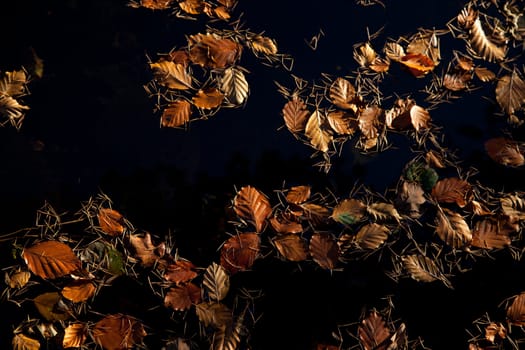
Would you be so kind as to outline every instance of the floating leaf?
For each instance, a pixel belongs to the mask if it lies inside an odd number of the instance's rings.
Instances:
[[[223,300],[226,296],[229,290],[230,286],[230,279],[225,270],[222,266],[217,264],[214,261],[206,270],[204,274],[203,284],[211,300],[218,301],[216,302]]]
[[[193,104],[197,107],[203,109],[211,109],[216,108],[220,106],[224,99],[224,94],[217,89],[213,87],[207,87],[209,88],[200,89],[192,99]]]
[[[111,236],[119,236],[123,234],[125,230],[124,221],[124,217],[117,211],[113,209],[107,208],[100,208],[97,215],[98,220],[100,228],[103,232]]]
[[[361,344],[366,350],[387,349],[388,340],[391,335],[390,329],[386,326],[386,322],[380,314],[373,310],[368,316],[368,317],[362,320],[358,328],[358,334]]]
[[[196,313],[201,323],[202,323],[206,326],[211,326],[217,328],[223,326],[227,326],[232,324],[232,312],[228,307],[223,304],[219,303],[201,303],[196,306]]]
[[[279,252],[284,258],[288,260],[297,262],[306,260],[308,255],[308,250],[307,245],[304,239],[297,235],[286,235],[277,237],[272,240]]]
[[[251,186],[245,186],[240,189],[236,195],[233,202],[234,210],[239,217],[252,223],[253,223],[257,232],[261,232],[264,228],[266,220],[273,210],[268,199],[262,192]]]
[[[523,292],[513,298],[512,304],[508,307],[506,312],[507,318],[511,324],[519,326],[525,326],[525,292]]]
[[[344,109],[349,109],[355,112],[357,108],[356,102],[360,102],[356,95],[356,91],[353,85],[347,80],[343,78],[339,77],[332,83],[329,89],[329,95],[331,102],[335,104],[338,107]]]
[[[309,118],[305,128],[305,134],[308,138],[312,147],[320,151],[325,153],[328,151],[330,143],[332,142],[332,136],[323,126],[323,121],[320,110],[315,110]]]
[[[163,277],[168,281],[173,282],[177,284],[185,283],[193,279],[199,275],[195,271],[195,265],[189,261],[181,259],[177,259],[174,263],[169,264],[166,268]]]
[[[476,224],[472,232],[472,240],[471,244],[472,246],[484,249],[497,249],[506,247],[511,245],[511,241],[508,230],[500,229],[498,222],[490,219],[485,219],[476,223]]]
[[[22,255],[31,272],[44,279],[55,279],[69,274],[81,268],[81,262],[69,246],[63,243],[56,241],[43,241],[23,250]]]
[[[35,305],[39,312],[46,320],[51,321],[62,321],[67,319],[71,316],[67,311],[62,309],[57,306],[61,300],[61,295],[57,292],[50,292],[48,293],[44,293],[39,295],[33,300]]]
[[[250,269],[252,266],[259,253],[260,243],[260,237],[255,233],[244,233],[230,237],[223,245],[221,249],[220,264],[231,274]]]
[[[96,286],[89,280],[80,279],[71,282],[62,289],[61,293],[63,297],[71,301],[76,303],[86,301],[94,295],[96,290]]]
[[[331,218],[340,223],[344,225],[351,225],[357,222],[362,219],[366,212],[366,205],[362,202],[356,199],[344,199],[335,206],[332,213]]]
[[[472,196],[472,187],[467,181],[454,177],[450,177],[438,181],[432,190],[432,196],[440,203],[456,203],[460,207],[465,207],[467,203],[471,200]]]
[[[461,215],[445,208],[442,210],[438,210],[436,218],[436,231],[441,240],[454,249],[461,249],[471,244],[472,239],[472,233],[467,223]]]
[[[525,159],[524,155],[521,150],[518,142],[508,139],[501,137],[489,139],[485,143],[485,149],[490,158],[494,161],[505,166],[513,167],[517,167],[521,166],[525,164]]]
[[[13,350],[39,350],[40,348],[40,342],[32,338],[30,338],[24,335],[24,334],[19,333],[14,335],[12,342],[13,348]]]
[[[289,131],[293,133],[297,133],[302,131],[305,129],[310,113],[302,99],[294,95],[291,100],[286,103],[282,110],[283,115],[285,123]]]
[[[433,260],[425,256],[416,254],[414,255],[406,255],[401,257],[404,266],[407,271],[410,275],[412,279],[421,282],[429,283],[437,280],[441,280],[448,288],[453,288],[448,280],[443,274],[439,267],[435,264]]]
[[[143,337],[147,335],[141,322],[129,316],[121,314],[113,314],[105,317],[94,325],[92,332],[93,338],[98,345],[103,347],[106,350],[114,350],[131,349],[142,343]]]
[[[390,231],[386,226],[375,223],[369,223],[371,224],[364,225],[358,232],[355,238],[355,242],[360,248],[365,249],[376,249],[380,247],[388,238]]]
[[[314,233],[310,240],[309,250],[310,254],[315,262],[324,269],[334,269],[338,263],[339,255],[339,250],[337,242],[332,234],[326,233]]]
[[[183,311],[188,309],[194,304],[198,304],[201,299],[201,289],[193,283],[188,283],[183,285],[170,287],[166,294],[164,300],[164,305],[171,308],[176,311]]]
[[[169,103],[167,107],[163,111],[161,118],[161,127],[169,127],[173,128],[182,126],[186,124],[190,121],[191,112],[192,104],[186,100],[182,99],[177,99],[176,101]]]
[[[86,324],[82,323],[74,323],[66,327],[64,331],[64,335],[62,345],[64,348],[77,347],[81,347],[84,343],[87,337],[88,328]]]
[[[496,99],[502,110],[508,115],[513,115],[525,102],[525,82],[516,68],[514,68],[511,74],[501,77],[498,81],[495,91]]]
[[[241,105],[247,100],[249,92],[249,86],[244,74],[242,70],[235,67],[231,67],[224,70],[220,79],[220,88],[228,100],[230,102],[237,105]]]
[[[152,243],[151,236],[148,232],[143,235],[133,234],[129,236],[129,242],[133,248],[134,252],[133,256],[139,259],[142,265],[146,267],[151,267],[164,255],[166,250],[164,242],[156,246]]]
[[[150,63],[150,68],[152,69],[155,80],[161,85],[171,89],[182,90],[186,90],[191,88],[192,82],[192,78],[185,65],[171,61],[162,60],[154,63]]]

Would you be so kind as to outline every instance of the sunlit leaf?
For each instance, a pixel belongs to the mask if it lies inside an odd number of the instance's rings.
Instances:
[[[223,300],[226,296],[229,290],[230,286],[230,279],[225,270],[222,266],[217,264],[214,261],[206,270],[204,274],[203,285],[209,297],[213,300],[217,302]]]
[[[266,220],[272,212],[272,208],[268,199],[262,192],[251,186],[243,186],[237,193],[233,202],[234,211],[239,217],[253,224],[257,232],[262,232],[265,226]]]
[[[185,65],[179,63],[175,63],[172,61],[163,60],[154,63],[150,63],[150,68],[152,69],[155,80],[161,85],[171,89],[182,90],[186,90],[191,88],[192,82],[192,76],[188,71]]]
[[[327,114],[327,118],[328,122],[331,127],[337,134],[344,135],[353,135],[358,129],[358,123],[357,119],[350,114],[346,112],[342,111],[332,111]]]
[[[197,15],[203,12],[204,6],[204,1],[202,0],[184,0],[178,2],[178,6],[185,12],[192,15]]]
[[[165,253],[165,243],[160,243],[159,245],[155,246],[152,241],[150,233],[145,233],[144,235],[134,234],[129,235],[129,242],[133,249],[133,256],[139,259],[143,266],[150,267],[154,265]]]
[[[366,207],[366,211],[376,220],[383,220],[394,219],[398,221],[402,219],[394,205],[389,203],[377,202],[379,203],[372,203]]]
[[[167,292],[164,299],[164,305],[176,311],[183,311],[188,309],[194,304],[198,304],[201,300],[201,288],[192,283],[187,283],[187,284],[176,286],[171,287]]]
[[[62,345],[64,348],[75,347],[80,347],[84,344],[87,337],[88,328],[86,324],[82,323],[73,323],[66,327],[64,331],[64,335]]]
[[[465,219],[459,214],[445,208],[438,211],[436,217],[436,231],[441,240],[454,249],[461,249],[467,247],[472,242],[472,233]]]
[[[22,255],[31,272],[44,279],[53,279],[67,275],[81,268],[81,262],[70,247],[63,243],[56,241],[43,241],[23,250]]]
[[[224,70],[220,79],[220,88],[228,100],[230,102],[236,105],[241,105],[247,100],[249,92],[249,86],[244,74],[242,70],[235,67],[231,67]]]
[[[139,0],[139,5],[146,8],[154,10],[162,10],[169,9],[174,0]],[[133,3],[129,3],[133,6],[134,6]]]
[[[23,334],[19,333],[15,334],[12,340],[13,350],[39,350],[40,348],[40,343],[37,339],[30,338]]]
[[[404,56],[398,61],[403,67],[407,68],[410,73],[415,77],[419,78],[424,76],[434,69],[436,63],[432,59],[425,55],[420,53],[416,54],[412,53],[409,53]]]
[[[358,328],[358,334],[361,345],[367,350],[385,349],[386,350],[387,342],[391,335],[391,331],[387,326],[385,321],[381,315],[375,311],[372,311],[366,318],[361,321]]]
[[[34,298],[34,303],[36,307],[39,312],[46,320],[51,321],[62,321],[68,319],[71,315],[65,310],[60,309],[57,305],[61,300],[61,295],[57,292],[50,292],[41,294]]]
[[[71,282],[62,289],[61,293],[63,297],[75,303],[80,302],[86,301],[94,295],[96,290],[96,286],[92,282],[88,280],[78,279],[80,280],[75,280]]]
[[[113,314],[105,317],[95,324],[92,330],[92,335],[95,343],[107,350],[114,350],[131,349],[142,343],[142,339],[147,335],[141,322],[129,316],[121,314]]]
[[[6,117],[10,121],[11,125],[12,125],[18,129],[20,128],[25,117],[25,113],[30,109],[28,106],[22,105],[19,101],[12,97],[7,95],[0,94],[0,116],[2,115]]]
[[[344,199],[335,206],[331,215],[331,218],[340,223],[344,225],[351,225],[361,220],[366,213],[366,205],[359,200],[355,199]]]
[[[478,79],[482,81],[483,82],[488,82],[494,80],[496,77],[495,73],[486,68],[482,67],[475,67],[474,69],[474,73]]]
[[[485,337],[489,342],[493,343],[497,340],[505,339],[507,336],[507,331],[505,327],[502,323],[498,322],[499,323],[491,322],[490,324],[485,327]]]
[[[292,235],[285,235],[279,236],[273,239],[273,242],[281,255],[286,259],[292,261],[303,261],[307,259],[308,255],[308,248],[305,240],[299,236],[291,234]]]
[[[447,89],[453,91],[460,91],[466,89],[468,85],[472,78],[472,73],[468,72],[461,71],[461,72],[446,73],[443,78],[443,86]]]
[[[478,56],[490,62],[499,61],[503,60],[506,54],[506,50],[505,46],[499,46],[490,39],[486,34],[484,30],[481,21],[478,15],[470,28],[469,35],[469,42],[470,46],[475,52]]]
[[[323,123],[324,125],[322,115],[320,110],[315,110],[309,118],[305,128],[305,134],[308,138],[312,147],[322,152],[327,152],[332,141],[332,135],[324,128]]]
[[[515,296],[511,304],[506,311],[507,318],[510,323],[517,326],[525,326],[525,292],[523,292],[516,296]]]
[[[167,107],[163,111],[161,118],[161,127],[169,127],[173,128],[182,126],[186,124],[190,121],[191,112],[192,104],[186,100],[182,99],[177,99],[176,101],[169,103]]]
[[[358,117],[358,124],[359,128],[363,135],[367,139],[377,139],[378,135],[378,128],[380,124],[380,119],[383,115],[383,110],[378,106],[369,106],[360,113]]]
[[[286,103],[282,110],[283,115],[285,123],[289,131],[293,133],[297,133],[302,131],[305,129],[310,113],[302,99],[296,96],[294,96],[291,100]]]
[[[343,78],[339,77],[331,84],[329,91],[329,95],[331,102],[340,108],[353,110],[355,112],[357,108],[356,102],[360,102],[356,94],[355,87],[347,80]]]
[[[372,223],[362,226],[355,237],[355,242],[360,248],[365,249],[376,249],[380,247],[388,238],[390,231],[386,226],[375,223]]]
[[[199,89],[193,98],[192,96],[192,101],[195,106],[202,109],[211,109],[219,107],[223,101],[225,96],[221,91],[213,87],[207,87],[209,88]]]
[[[506,247],[511,245],[511,240],[509,236],[509,231],[501,228],[497,221],[489,219],[485,219],[476,223],[476,224],[472,232],[472,240],[471,244],[472,246],[484,249],[497,249]]]
[[[273,39],[260,35],[256,35],[251,38],[249,42],[252,50],[256,53],[261,53],[267,55],[273,55],[277,54],[278,50],[277,45]]]
[[[315,262],[324,269],[333,269],[337,266],[340,252],[339,253],[339,248],[336,240],[332,234],[319,232],[313,234],[310,240],[309,249],[310,254]]]
[[[432,190],[432,197],[440,203],[456,203],[460,207],[465,207],[467,203],[471,200],[472,196],[472,187],[467,181],[454,177],[450,177],[438,181]]]
[[[502,110],[508,115],[513,115],[525,102],[525,82],[516,68],[514,68],[512,73],[504,76],[499,79],[495,90],[496,99]]]
[[[449,280],[445,277],[440,269],[433,260],[428,257],[422,255],[418,255],[406,255],[401,257],[404,266],[411,278],[417,281],[427,283],[432,282],[438,280],[442,281],[448,288],[452,288]]]
[[[257,233],[243,233],[238,235],[230,237],[223,245],[221,249],[220,264],[231,274],[250,269],[259,254],[260,244],[260,239]]]
[[[105,233],[111,236],[119,236],[123,234],[125,230],[124,221],[124,217],[117,211],[113,209],[109,208],[100,208],[98,212],[97,217],[99,224],[101,230]]]
[[[303,227],[301,223],[290,218],[289,219],[290,214],[276,213],[271,217],[269,221],[272,227],[277,233],[284,234],[290,234],[299,233],[303,231]]]

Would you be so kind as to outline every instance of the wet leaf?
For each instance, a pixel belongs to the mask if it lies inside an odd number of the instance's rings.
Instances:
[[[219,107],[222,103],[225,97],[223,93],[217,89],[213,87],[207,87],[209,88],[199,89],[193,98],[192,96],[192,101],[195,106],[202,109],[211,109]]]
[[[40,348],[40,342],[32,338],[30,338],[23,334],[19,333],[14,335],[13,340],[12,339],[13,350],[39,350]]]
[[[374,223],[370,223],[361,227],[356,236],[354,241],[360,248],[365,249],[376,249],[380,247],[388,238],[390,231],[386,226]]]
[[[491,138],[485,142],[485,149],[489,157],[494,161],[505,166],[513,167],[517,167],[521,166],[525,164],[525,159],[524,155],[521,150],[518,142],[508,139],[501,137],[496,138]]]
[[[206,270],[204,274],[203,285],[208,294],[211,299],[218,302],[224,299],[229,291],[230,285],[230,279],[225,270],[222,266],[217,264],[214,261]]]
[[[321,232],[313,234],[310,240],[309,249],[310,254],[315,262],[324,269],[328,269],[332,270],[337,266],[340,252],[337,242],[333,235],[328,233],[319,233]]]
[[[167,107],[163,111],[161,118],[161,127],[169,127],[173,128],[183,126],[190,121],[191,112],[192,104],[186,100],[182,99],[177,99],[176,101],[169,103]]]
[[[51,321],[62,321],[67,319],[71,316],[67,311],[60,309],[58,305],[61,300],[61,295],[57,292],[49,292],[41,294],[34,298],[34,303],[39,312],[46,320]]]
[[[69,246],[63,243],[56,241],[43,241],[23,250],[22,255],[30,271],[36,275],[44,279],[55,279],[69,274],[81,268],[81,262]]]
[[[436,231],[441,240],[454,249],[461,249],[467,247],[472,242],[472,233],[465,219],[459,214],[444,208],[443,210],[438,210],[436,218]]]
[[[107,350],[118,350],[131,349],[142,343],[143,337],[147,335],[141,322],[129,316],[121,314],[113,314],[105,317],[95,324],[92,330],[92,335],[95,343]]]
[[[293,133],[297,133],[302,131],[305,129],[310,113],[302,99],[296,96],[294,96],[291,100],[286,103],[282,110],[283,115],[285,123],[289,131]]]
[[[255,233],[242,233],[238,235],[230,237],[223,245],[221,249],[220,263],[230,274],[234,274],[238,272],[247,270],[251,268],[255,260],[259,256],[260,242],[260,237]]]
[[[308,248],[305,240],[299,236],[291,234],[292,235],[285,235],[279,236],[273,239],[273,242],[279,252],[284,258],[288,260],[297,262],[306,260],[308,256]]]
[[[344,225],[351,225],[361,220],[366,213],[366,205],[362,202],[358,200],[354,199],[344,199],[335,206],[332,213],[331,218],[336,221]]]
[[[117,211],[113,209],[107,208],[100,208],[98,212],[97,217],[99,224],[101,230],[105,233],[111,236],[119,236],[123,234],[125,230],[124,221],[124,217]]]
[[[164,300],[164,305],[176,311],[183,311],[188,309],[194,304],[198,304],[201,300],[201,289],[193,283],[187,283],[187,284],[176,286],[171,287],[166,294]]]
[[[87,280],[79,279],[80,280],[75,280],[71,282],[62,289],[61,293],[64,298],[76,303],[86,301],[94,295],[96,291],[96,287],[91,281]]]
[[[64,335],[62,345],[64,348],[75,347],[80,347],[84,344],[87,337],[88,328],[86,324],[82,323],[73,323],[66,327],[64,331]]]
[[[188,71],[185,65],[171,61],[163,60],[154,63],[150,63],[150,68],[152,69],[155,80],[161,85],[171,89],[182,90],[186,90],[192,88],[192,76]]]

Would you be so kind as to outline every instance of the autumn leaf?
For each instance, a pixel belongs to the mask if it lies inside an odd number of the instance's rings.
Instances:
[[[367,206],[366,209],[367,213],[372,216],[376,220],[383,220],[394,219],[399,222],[402,218],[393,204],[389,203],[377,202],[379,203],[373,203]]]
[[[83,323],[73,323],[65,328],[64,333],[62,344],[64,348],[76,347],[80,347],[84,344],[87,337],[88,329],[87,325]]]
[[[146,233],[143,235],[135,234],[129,235],[129,242],[132,247],[134,252],[133,256],[139,259],[142,265],[146,267],[151,267],[164,255],[166,250],[164,241],[156,246],[153,244],[150,233]]]
[[[478,222],[477,222],[472,232],[472,240],[471,244],[472,246],[484,249],[497,249],[506,247],[511,245],[511,240],[509,236],[509,230],[502,229],[498,223],[499,222],[489,219],[484,219]]]
[[[168,265],[164,272],[164,277],[167,281],[176,283],[177,284],[182,284],[192,280],[199,274],[195,271],[196,267],[190,261],[179,259],[174,262]]]
[[[523,292],[516,296],[515,296],[511,304],[506,311],[507,318],[510,323],[517,326],[525,326],[525,292]]]
[[[75,280],[66,285],[62,290],[61,293],[63,297],[75,303],[86,301],[94,295],[96,291],[96,287],[91,281],[83,279],[78,279],[80,280]]]
[[[260,35],[256,35],[251,37],[249,41],[249,45],[254,53],[257,54],[261,53],[265,55],[276,55],[278,51],[277,44],[273,39]]]
[[[285,235],[279,236],[273,239],[273,243],[279,252],[284,258],[288,260],[297,262],[306,260],[308,256],[308,248],[305,240],[297,235],[292,234],[290,235]]]
[[[339,77],[332,83],[329,89],[329,95],[331,102],[340,108],[344,109],[348,109],[356,112],[357,108],[357,103],[360,101],[356,93],[355,87],[347,80],[343,78]]]
[[[194,304],[198,304],[201,300],[201,288],[192,283],[187,283],[187,284],[176,286],[171,287],[166,294],[164,300],[164,305],[176,311],[183,311],[188,309]]]
[[[333,270],[337,265],[338,261],[340,252],[337,242],[332,234],[319,232],[313,234],[310,240],[309,249],[310,254],[315,262],[324,269],[328,269]]]
[[[373,310],[366,318],[362,320],[358,328],[358,335],[362,346],[367,350],[386,349],[387,342],[391,335],[391,331],[386,325],[386,323],[380,314]],[[385,347],[381,347],[382,344]]]
[[[305,134],[309,140],[311,146],[315,149],[325,153],[327,152],[332,141],[332,135],[325,129],[323,125],[323,121],[322,112],[316,109],[309,118],[306,125],[305,130]]]
[[[197,15],[202,13],[204,9],[205,4],[203,0],[184,0],[178,2],[178,6],[185,12],[188,14],[193,15]]]
[[[404,266],[411,278],[417,281],[427,283],[432,282],[438,280],[442,281],[448,288],[452,288],[452,286],[448,280],[443,274],[441,270],[431,258],[421,255],[413,254],[415,255],[406,255],[401,257]]]
[[[472,199],[472,186],[465,180],[460,179],[455,177],[450,177],[438,181],[432,190],[432,196],[437,202],[442,203],[455,203],[462,208],[466,206],[468,202]]]
[[[19,101],[12,97],[7,95],[0,94],[0,115],[4,115],[8,119],[12,125],[18,129],[20,128],[25,117],[26,111],[30,109],[28,106],[22,105]]]
[[[233,320],[232,312],[226,305],[219,303],[201,303],[196,306],[196,313],[198,317],[200,322],[207,326],[211,326],[217,328],[223,326],[227,326],[232,324]]]
[[[421,215],[420,210],[420,206],[426,202],[424,195],[424,191],[420,184],[415,182],[407,181],[403,181],[401,188],[398,194],[400,201],[407,207],[410,218],[419,218]]]
[[[13,350],[39,350],[40,348],[40,343],[37,339],[30,338],[23,334],[19,333],[15,334],[12,340]]]
[[[281,212],[278,212],[271,217],[269,221],[271,226],[277,233],[284,234],[290,234],[299,233],[303,231],[303,227],[301,223],[291,219],[289,216],[292,216],[289,214],[285,214]]]
[[[525,220],[525,200],[518,195],[508,195],[500,199],[500,203],[503,214],[509,217],[515,217],[521,220]]]
[[[459,214],[444,208],[443,210],[438,210],[436,218],[436,231],[441,240],[454,249],[461,249],[467,247],[472,242],[472,233],[465,219]]]
[[[294,95],[291,100],[286,103],[282,110],[282,112],[286,126],[290,132],[295,133],[301,132],[305,129],[310,113],[302,99]]]
[[[25,286],[28,282],[32,274],[28,271],[18,271],[8,276],[6,272],[6,282],[9,286],[12,289],[17,288],[19,289]]]
[[[506,46],[499,46],[490,39],[486,34],[480,19],[478,13],[471,8],[465,8],[458,17],[458,22],[464,26],[469,32],[468,42],[471,50],[478,56],[490,62],[499,61],[504,60],[506,53]],[[494,28],[494,33],[498,28]]]
[[[219,68],[225,68],[234,65],[241,55],[242,51],[242,47],[239,43],[227,38],[222,38],[215,34],[208,33],[206,34],[200,34],[189,36],[190,54],[190,58],[193,63],[206,67],[214,69]]]
[[[355,242],[360,248],[365,249],[376,249],[380,247],[388,238],[390,231],[386,226],[375,223],[372,223],[362,226],[356,235]]]
[[[161,127],[169,127],[173,128],[182,126],[186,124],[190,121],[191,112],[192,104],[186,100],[182,99],[178,99],[173,102],[169,103],[167,107],[163,111],[161,118]]]
[[[338,134],[343,135],[353,135],[358,129],[358,123],[357,118],[354,117],[349,113],[342,111],[332,111],[327,114],[327,120],[332,129]]]
[[[524,155],[521,150],[520,145],[518,142],[502,137],[492,138],[485,142],[485,149],[489,157],[494,161],[505,166],[513,167],[517,167],[521,166],[525,164],[525,159]]]
[[[154,63],[150,63],[150,67],[153,72],[154,77],[157,82],[161,85],[171,89],[180,90],[186,90],[192,88],[192,76],[188,71],[185,65],[179,63],[175,63],[172,61],[163,60]]]
[[[3,73],[0,79],[0,95],[7,95],[15,98],[21,95],[25,94],[27,79],[26,73],[22,70],[16,70],[12,71],[8,71]]]
[[[70,313],[65,310],[58,307],[59,302],[61,301],[61,295],[57,292],[50,292],[41,294],[34,298],[33,302],[39,312],[46,320],[51,321],[62,321],[67,319],[71,316]]]
[[[69,274],[81,268],[81,262],[69,246],[63,243],[56,241],[44,241],[27,248],[22,251],[22,256],[28,266],[29,270],[38,276],[44,279],[55,279]]]
[[[331,215],[332,219],[344,225],[351,225],[361,220],[366,213],[366,205],[359,200],[355,199],[344,199],[335,206]]]
[[[92,330],[92,335],[95,343],[107,350],[117,350],[130,349],[142,343],[143,337],[147,335],[141,322],[129,316],[121,314],[111,314],[98,321],[94,326]]]
[[[262,192],[251,186],[243,186],[237,193],[233,201],[234,212],[241,218],[253,224],[257,232],[262,232],[265,226],[266,220],[273,210],[268,199]]]
[[[514,113],[520,109],[525,102],[525,82],[518,70],[514,68],[511,73],[500,78],[497,83],[495,91],[496,99],[502,110],[508,115],[514,115]]]
[[[429,57],[424,54],[418,53],[409,53],[399,58],[398,62],[411,73],[414,77],[419,78],[424,76],[435,68],[435,62]]]
[[[311,186],[305,185],[301,185],[299,186],[294,186],[289,189],[286,194],[286,199],[288,203],[296,204],[300,204],[303,203],[309,199],[311,194]]]
[[[258,256],[260,247],[260,237],[255,233],[243,233],[230,237],[222,246],[221,250],[220,263],[230,274],[234,274],[240,271],[244,271],[250,269]]]
[[[358,117],[358,125],[361,132],[366,139],[377,139],[378,135],[378,128],[380,124],[381,120],[380,119],[384,114],[382,109],[378,106],[369,106],[360,113]]]
[[[113,209],[109,208],[100,208],[98,212],[97,217],[99,224],[101,230],[105,233],[111,236],[119,236],[123,234],[125,230],[124,221],[124,217],[117,211]]]
[[[140,6],[153,10],[162,10],[169,9],[174,0],[139,0],[138,4],[136,6],[134,2],[130,2],[130,6],[136,7]]]
[[[230,280],[225,269],[220,265],[213,262],[206,270],[204,274],[203,285],[209,297],[213,300],[218,302],[224,299],[229,291],[230,285]]]
[[[223,101],[225,96],[221,91],[213,87],[206,87],[208,88],[199,89],[195,95],[192,99],[193,104],[197,107],[203,109],[211,109],[219,107]]]
[[[241,105],[247,100],[249,92],[249,86],[242,69],[234,67],[231,67],[224,70],[220,78],[219,83],[220,89],[224,94],[228,101],[236,105]]]

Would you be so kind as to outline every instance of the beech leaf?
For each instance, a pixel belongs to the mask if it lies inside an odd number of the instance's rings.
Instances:
[[[87,337],[88,328],[86,324],[82,323],[73,323],[66,327],[64,331],[64,335],[62,345],[65,348],[75,347],[77,348],[81,347],[84,343]]]
[[[502,110],[508,115],[514,115],[515,112],[520,109],[525,102],[525,82],[516,68],[514,68],[512,73],[504,76],[499,79],[495,90],[496,99]]]
[[[44,241],[27,248],[22,251],[22,256],[31,272],[44,279],[55,279],[69,274],[80,269],[81,265],[80,261],[71,248],[66,244],[56,241]]]
[[[335,268],[338,262],[340,251],[337,242],[331,233],[319,233],[313,234],[310,240],[309,249],[310,254],[315,262],[324,269],[329,269],[331,270]]]
[[[220,79],[220,88],[230,103],[237,105],[241,105],[247,100],[249,92],[249,86],[244,74],[242,70],[235,67],[231,67],[224,70]]]
[[[272,208],[268,199],[265,195],[254,187],[250,186],[243,186],[237,193],[233,201],[234,212],[241,218],[253,224],[257,232],[262,232],[265,226],[266,220],[272,212]]]
[[[231,274],[250,269],[258,256],[260,247],[260,237],[255,233],[242,233],[238,235],[230,237],[223,245],[221,249],[220,264]]]
[[[306,260],[308,255],[308,250],[307,245],[304,239],[297,235],[285,235],[274,238],[273,242],[279,252],[284,258],[288,260],[297,262]]]
[[[312,147],[315,149],[325,153],[329,150],[330,143],[332,142],[332,136],[323,126],[323,121],[321,111],[315,110],[309,118],[306,125],[305,130],[305,134],[308,138]]]
[[[290,132],[295,133],[302,132],[305,128],[307,123],[308,117],[310,113],[302,99],[294,95],[291,100],[286,103],[282,110],[282,112],[286,126]]]
[[[204,274],[203,285],[208,294],[211,299],[217,302],[223,300],[226,296],[229,290],[230,286],[230,280],[227,274],[225,269],[220,265],[213,262],[206,270]]]
[[[428,257],[421,255],[413,254],[415,255],[406,255],[401,257],[404,266],[411,278],[417,281],[427,283],[432,282],[438,280],[442,281],[448,288],[452,288],[450,281],[445,277],[439,267],[435,264],[433,260]]]
[[[465,219],[459,214],[445,208],[438,210],[436,218],[436,231],[441,240],[454,249],[459,249],[466,248],[472,242],[472,233]]]
[[[141,322],[129,316],[121,314],[111,314],[98,321],[94,326],[92,330],[92,335],[95,343],[107,350],[113,350],[130,349],[142,343],[142,339],[147,335]]]

